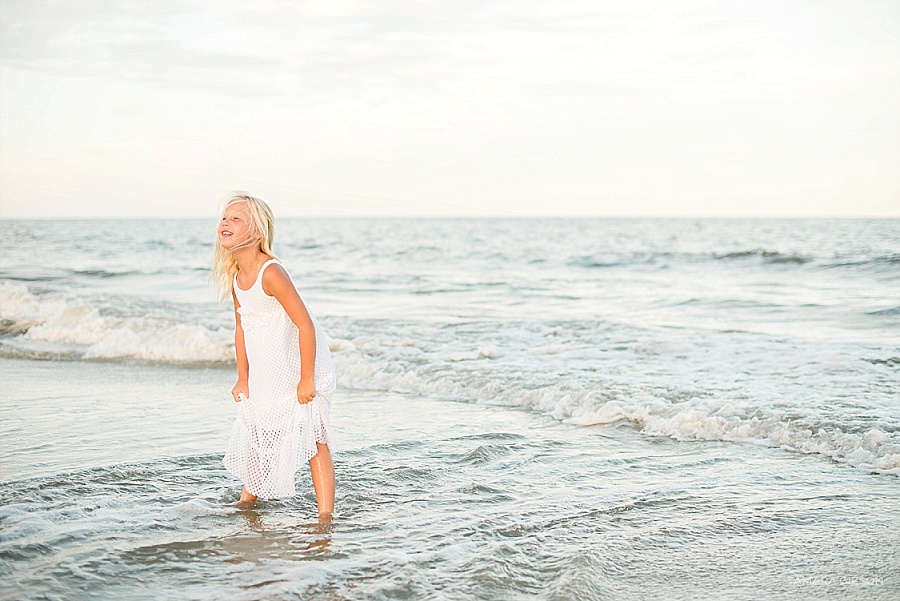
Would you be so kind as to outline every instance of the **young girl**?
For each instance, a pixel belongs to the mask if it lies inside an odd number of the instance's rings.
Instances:
[[[294,476],[302,460],[309,462],[320,519],[329,519],[334,509],[334,471],[329,447],[334,447],[328,418],[336,380],[330,351],[316,320],[308,311],[288,274],[271,250],[274,233],[274,216],[263,200],[238,192],[226,200],[217,231],[213,275],[223,301],[230,293],[235,307],[235,346],[238,380],[231,392],[239,408],[223,462],[228,471],[244,482],[239,505],[260,498],[268,499],[292,496],[296,493]]]

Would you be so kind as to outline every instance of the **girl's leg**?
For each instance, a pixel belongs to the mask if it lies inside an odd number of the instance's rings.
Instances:
[[[249,476],[251,480],[256,478],[259,471],[259,458],[256,452],[252,451],[251,452],[248,463]],[[257,496],[252,494],[247,491],[246,486],[243,486],[240,499],[240,502],[253,501],[257,499]]]
[[[257,496],[252,494],[247,491],[245,486],[243,486],[241,495],[240,500],[241,502],[252,501],[256,500]]]
[[[334,506],[335,484],[335,477],[332,459],[327,445],[317,443],[317,454],[309,461],[312,480],[315,491],[320,519],[330,519]]]

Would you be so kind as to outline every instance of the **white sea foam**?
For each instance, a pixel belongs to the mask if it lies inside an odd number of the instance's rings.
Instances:
[[[30,349],[29,341],[51,344],[42,348],[49,353],[67,351],[88,359],[133,359],[164,362],[226,362],[233,357],[232,332],[223,327],[214,327],[188,322],[188,316],[146,311],[140,315],[125,315],[105,314],[89,300],[70,292],[32,293],[25,285],[2,283],[0,287],[0,316],[3,320],[5,331],[24,332],[10,343],[13,349]]]
[[[788,420],[782,413],[771,411],[736,411],[729,405],[717,408],[703,402],[674,405],[663,402],[630,402],[608,401],[593,413],[565,419],[566,423],[585,426],[626,421],[648,434],[666,436],[679,440],[716,440],[748,443],[779,447],[786,450],[823,455],[858,467],[900,477],[900,443],[881,430],[872,428],[863,433],[853,433],[826,429]]]
[[[756,389],[744,400],[733,398],[727,389],[713,396],[696,391],[691,380],[706,376],[710,390],[718,386],[710,376],[725,365],[779,376],[787,373],[800,389],[817,382],[823,372],[835,372],[838,380],[847,378],[844,365],[827,353],[790,364],[774,356],[762,340],[759,348],[740,347],[712,349],[708,337],[694,343],[684,334],[677,338],[652,332],[630,333],[619,338],[634,339],[615,361],[607,348],[616,345],[589,327],[554,325],[535,327],[510,326],[493,331],[495,345],[470,345],[470,338],[438,329],[412,325],[391,331],[380,324],[324,320],[327,331],[332,324],[340,336],[329,339],[342,386],[366,390],[408,392],[430,397],[522,407],[579,427],[626,422],[645,433],[680,440],[715,440],[758,444],[829,457],[837,461],[886,474],[900,475],[900,442],[890,423],[868,423],[789,399],[763,404],[752,399],[777,396],[766,378],[751,380]],[[26,285],[2,283],[0,287],[0,314],[7,332],[25,332],[6,341],[6,348],[28,348],[29,343],[39,343],[86,358],[137,360],[180,363],[233,361],[232,329],[189,322],[189,316],[162,313],[106,314],[88,298],[67,291],[31,292]],[[662,361],[676,355],[693,365],[696,373],[628,374],[649,357]],[[590,379],[564,374],[579,362],[602,369],[600,376]],[[740,352],[749,355],[750,365],[741,366]],[[871,369],[891,370],[890,366],[870,365]]]
[[[404,359],[387,347],[369,351],[378,357],[361,353],[355,346],[340,344],[334,355],[342,384],[354,388],[378,391],[404,391],[431,397],[520,407],[548,415],[570,425],[587,426],[627,422],[645,434],[687,441],[728,441],[776,447],[795,452],[824,455],[836,461],[884,474],[900,476],[900,439],[895,432],[886,431],[883,422],[869,423],[840,414],[833,408],[808,408],[795,401],[762,405],[751,400],[738,401],[725,397],[684,397],[664,391],[641,392],[654,386],[650,377],[642,382],[638,373],[635,384],[604,389],[602,376],[592,386],[567,378],[536,378],[533,372],[518,372],[487,364],[490,354],[473,351],[451,354],[441,361],[415,363]],[[480,358],[484,367],[465,370],[453,368],[462,360],[476,364]],[[805,377],[816,378],[818,373],[811,369]],[[546,353],[539,353],[539,361],[546,361]],[[804,365],[795,369],[802,374]],[[768,392],[761,386],[760,395]]]
[[[863,468],[897,474],[900,421],[896,400],[898,364],[896,305],[898,220],[850,221],[597,220],[323,221],[308,231],[306,222],[288,225],[284,239],[315,237],[315,244],[289,245],[279,252],[308,296],[330,339],[342,386],[374,391],[408,392],[433,398],[525,408],[576,426],[626,423],[647,434],[677,439],[745,442],[822,455]],[[153,229],[142,223],[97,223],[76,249],[61,233],[69,228],[49,223],[17,224],[1,275],[30,285],[0,280],[0,356],[166,362],[182,365],[233,362],[233,321],[228,306],[213,304],[205,284],[204,247],[194,226],[170,224]],[[185,243],[160,245],[162,239]]]
[[[199,498],[194,498],[172,507],[177,513],[193,517],[212,515],[227,515],[240,510],[236,507],[218,506]]]

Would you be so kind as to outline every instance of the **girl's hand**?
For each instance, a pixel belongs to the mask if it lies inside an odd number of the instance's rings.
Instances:
[[[300,404],[306,404],[312,401],[315,396],[315,389],[312,381],[300,379],[301,380],[297,387],[297,399]]]
[[[231,391],[233,398],[235,402],[240,402],[239,394],[242,393],[246,397],[250,396],[249,395],[248,383],[247,380],[240,379]]]

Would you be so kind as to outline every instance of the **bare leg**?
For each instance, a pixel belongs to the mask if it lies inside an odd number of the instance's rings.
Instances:
[[[333,463],[328,446],[317,442],[317,454],[309,461],[313,485],[315,490],[320,520],[330,520],[333,512],[335,491],[335,479]]]
[[[257,474],[259,473],[259,458],[255,451],[251,453],[248,466],[249,475],[250,479],[255,479]],[[239,503],[250,502],[256,500],[257,496],[252,494],[247,491],[246,486],[243,486]]]
[[[245,486],[244,486],[241,493],[240,502],[247,502],[256,500],[257,496],[252,494],[247,491]]]

